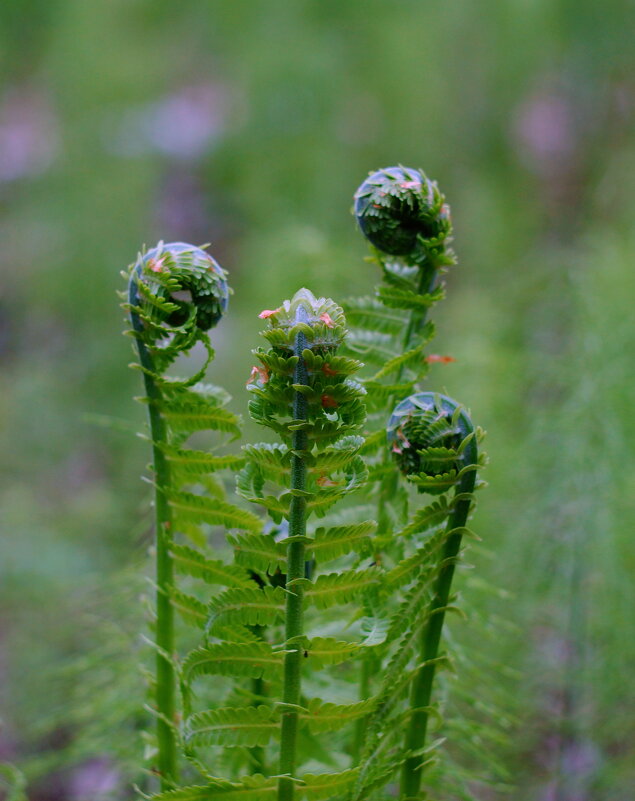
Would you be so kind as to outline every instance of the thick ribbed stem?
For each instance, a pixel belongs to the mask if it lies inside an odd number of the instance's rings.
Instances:
[[[152,357],[141,337],[143,325],[136,313],[131,312],[131,323],[137,335],[136,341],[141,365],[144,369],[144,379],[147,398],[152,445],[155,486],[156,603],[156,625],[155,640],[158,647],[156,658],[156,678],[157,740],[158,745],[157,768],[162,790],[171,789],[177,778],[176,742],[174,732],[168,722],[175,722],[175,688],[176,678],[173,664],[170,660],[174,651],[174,615],[169,594],[173,581],[173,563],[170,551],[170,545],[173,539],[171,510],[164,490],[170,486],[170,467],[162,447],[167,441],[167,428],[160,410],[161,390],[148,371],[154,371]],[[136,278],[134,274],[131,279],[129,299],[132,306],[138,305]]]
[[[456,501],[454,510],[447,523],[447,532],[453,532],[447,537],[441,556],[441,568],[436,581],[427,619],[421,635],[420,648],[420,667],[411,684],[410,707],[413,711],[407,731],[405,744],[406,749],[415,753],[421,751],[425,744],[432,690],[445,614],[449,599],[456,561],[461,547],[463,528],[466,524],[471,505],[470,497]],[[400,801],[418,800],[421,783],[423,755],[419,754],[406,760],[402,770],[400,793]],[[457,495],[472,494],[475,485],[476,471],[471,469],[464,474],[456,490]],[[465,464],[476,464],[477,458],[476,442],[472,439],[465,451]]]
[[[292,583],[305,577],[305,546],[303,541],[292,541],[298,537],[304,537],[306,533],[306,499],[304,493],[306,486],[306,464],[304,453],[307,448],[307,434],[305,430],[295,430],[292,437],[291,476],[291,498],[289,516],[289,535],[292,540],[287,548],[287,583],[290,587],[287,594],[285,635],[287,641],[303,635],[303,588],[301,583]],[[296,768],[298,714],[296,710],[290,709],[282,714],[280,757],[280,778],[278,786],[278,801],[292,801],[294,797],[295,781],[284,776],[293,776]],[[295,644],[292,651],[285,655],[284,668],[283,703],[298,706],[301,698],[301,682],[302,650]],[[308,375],[302,353],[306,346],[306,336],[301,332],[295,337],[294,350],[298,360],[294,373],[294,384],[308,385]],[[302,422],[308,419],[307,400],[303,394],[296,391],[293,406],[293,417],[295,421]],[[299,305],[295,322],[306,322],[307,316],[305,308]]]

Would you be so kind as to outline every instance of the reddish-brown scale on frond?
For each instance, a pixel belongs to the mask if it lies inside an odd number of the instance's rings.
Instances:
[[[260,366],[254,365],[251,370],[250,375],[246,383],[247,386],[254,383],[257,380],[264,384],[268,382],[270,376],[267,368]]]
[[[322,367],[322,372],[327,376],[332,377],[338,375],[338,372],[331,367],[328,363],[325,363]]]
[[[166,257],[164,256],[160,259],[150,258],[147,263],[148,268],[152,271],[156,273],[163,272],[163,263]]]
[[[457,360],[453,357],[445,355],[431,354],[425,357],[425,362],[430,363],[440,363],[444,364],[451,363]]]
[[[323,394],[321,397],[321,404],[323,408],[328,409],[334,409],[339,406],[338,402],[331,396],[327,394]]]
[[[267,319],[273,316],[281,310],[279,309],[272,310],[266,309],[259,313],[258,317],[262,319]]]
[[[338,482],[334,481],[325,475],[322,475],[316,479],[316,484],[322,488],[327,487],[334,487],[339,486]]]
[[[326,327],[332,328],[335,326],[334,322],[328,313],[324,313],[320,315],[320,320],[325,323]]]

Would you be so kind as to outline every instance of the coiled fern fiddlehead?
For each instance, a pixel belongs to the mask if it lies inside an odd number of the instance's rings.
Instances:
[[[207,331],[218,323],[227,306],[229,291],[224,270],[202,249],[183,243],[161,244],[141,255],[129,270],[128,298],[124,306],[128,312],[139,358],[138,368],[143,372],[152,446],[155,500],[156,592],[156,651],[155,704],[157,720],[157,769],[163,790],[177,782],[176,678],[173,660],[174,646],[174,617],[171,597],[174,580],[174,567],[171,549],[174,541],[173,487],[171,457],[186,436],[167,421],[187,417],[188,402],[201,403],[201,398],[188,389],[201,379],[213,353]],[[199,341],[206,347],[207,361],[192,377],[181,381],[165,373],[179,355],[189,352]],[[219,413],[229,428],[235,423],[230,413]]]
[[[450,601],[450,590],[473,497],[479,460],[478,453],[477,433],[469,417],[462,407],[446,396],[426,392],[413,395],[398,404],[391,417],[388,428],[388,437],[395,459],[402,473],[423,492],[436,495],[455,487],[455,492],[445,529],[445,536],[439,559],[440,566],[428,605],[426,623],[420,634],[419,658],[420,666],[412,679],[410,698],[411,715],[405,742],[406,752],[412,754],[405,760],[402,770],[400,799],[418,799],[422,775],[422,751],[425,743],[433,685],[446,609]]]
[[[343,305],[353,326],[352,351],[367,363],[379,365],[379,369],[363,383],[368,393],[369,422],[372,433],[367,442],[367,452],[381,447],[386,408],[413,391],[416,385],[427,373],[429,364],[423,351],[434,335],[434,328],[427,320],[429,309],[444,296],[441,277],[446,268],[456,262],[450,246],[452,229],[449,207],[436,184],[420,170],[400,166],[381,169],[369,175],[354,194],[354,213],[360,229],[373,247],[374,259],[382,268],[382,283],[377,287],[375,297],[352,299]],[[378,554],[391,543],[400,501],[406,502],[400,495],[397,470],[391,469],[389,456],[382,450],[376,470],[378,536],[376,546]],[[363,668],[361,695],[368,694],[374,666],[370,654]],[[357,749],[361,747],[365,723],[358,724]]]

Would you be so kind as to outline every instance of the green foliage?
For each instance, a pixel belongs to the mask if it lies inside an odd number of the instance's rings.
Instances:
[[[156,242],[159,236],[214,242],[214,252],[237,265],[231,323],[214,338],[216,379],[228,384],[239,412],[255,327],[254,312],[287,294],[290,279],[336,298],[364,290],[373,268],[358,258],[346,211],[355,179],[392,152],[410,164],[423,157],[452,199],[463,267],[451,276],[447,303],[437,310],[438,348],[458,358],[452,368],[431,365],[430,387],[464,399],[493,432],[490,480],[494,489],[477,512],[488,542],[476,555],[476,570],[460,575],[463,604],[491,633],[456,624],[451,632],[473,660],[483,642],[492,661],[473,678],[480,694],[499,691],[514,668],[526,670],[513,703],[524,722],[497,752],[517,779],[519,800],[545,793],[628,798],[635,783],[631,716],[623,699],[623,680],[633,669],[632,423],[625,367],[635,350],[629,303],[633,293],[633,132],[627,80],[634,61],[624,3],[565,3],[479,7],[414,3],[326,4],[264,4],[255,13],[236,0],[183,5],[176,20],[167,3],[114,4],[21,0],[4,5],[1,58],[4,65],[3,130],[23,132],[21,156],[3,171],[3,315],[3,512],[7,534],[2,562],[4,741],[17,763],[28,762],[29,796],[38,801],[60,783],[63,796],[89,759],[135,751],[137,717],[113,712],[138,653],[128,644],[107,660],[113,689],[88,690],[104,669],[94,657],[101,621],[86,618],[86,587],[102,587],[98,615],[140,629],[141,605],[122,606],[111,587],[124,565],[136,564],[147,545],[144,489],[135,479],[147,458],[144,443],[128,435],[142,412],[129,404],[140,377],[120,371],[126,343],[113,340],[115,269],[143,241]],[[169,150],[172,124],[191,142],[177,114],[184,104],[198,119],[212,118],[213,137],[194,154]],[[515,590],[507,601],[473,583],[474,573]],[[495,616],[500,606],[511,609],[522,634]],[[58,667],[78,657],[83,667],[58,678]],[[453,682],[447,701],[456,710],[459,685]],[[45,142],[41,160],[28,143]],[[471,739],[460,728],[450,741]],[[70,734],[76,748],[60,748]]]
[[[4,797],[6,801],[27,801],[27,797],[25,792],[26,786],[26,780],[23,774],[14,766],[8,763],[0,763],[0,785],[4,787],[5,791]]]

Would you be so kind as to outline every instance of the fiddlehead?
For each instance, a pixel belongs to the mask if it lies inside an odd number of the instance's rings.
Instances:
[[[382,168],[369,176],[356,191],[354,212],[360,228],[370,243],[385,254],[408,257],[408,259],[425,258],[425,251],[440,244],[447,238],[451,229],[449,209],[435,182],[429,180],[422,171],[401,167]]]
[[[350,351],[375,370],[364,378],[369,416],[365,453],[379,453],[371,463],[368,492],[374,494],[377,505],[378,534],[375,547],[378,554],[387,549],[399,551],[392,534],[404,519],[409,497],[398,480],[398,473],[382,446],[384,436],[385,410],[393,405],[396,398],[410,395],[427,374],[430,361],[451,359],[424,355],[434,335],[434,325],[427,320],[430,308],[445,295],[441,278],[446,268],[456,262],[450,246],[452,229],[449,207],[437,185],[420,170],[398,166],[381,169],[369,175],[355,193],[354,212],[360,229],[373,247],[372,261],[378,263],[382,271],[382,282],[376,289],[374,298],[354,298],[346,301],[344,307],[352,328],[349,344]],[[363,666],[362,695],[366,694],[376,667],[370,663]],[[358,744],[363,738],[364,722],[358,726]]]
[[[385,575],[383,582],[388,592],[384,597],[384,613],[390,620],[385,646],[381,649],[385,662],[374,708],[365,725],[364,744],[356,786],[350,797],[351,801],[363,801],[372,786],[386,781],[395,770],[402,769],[401,801],[418,798],[422,766],[430,756],[425,740],[429,716],[439,714],[431,704],[432,684],[436,670],[445,659],[439,648],[445,612],[451,605],[450,588],[473,498],[477,467],[484,462],[477,452],[477,441],[481,435],[462,408],[449,398],[433,393],[418,393],[397,404],[387,427],[388,447],[400,472],[422,492],[438,496],[431,504],[415,511],[405,526],[394,533],[407,553]],[[410,687],[409,708],[403,708],[403,693]],[[397,742],[406,723],[405,743]],[[414,658],[417,662],[414,670],[408,668]]]
[[[343,305],[353,328],[349,343],[350,350],[368,364],[377,366],[375,373],[364,380],[373,435],[367,441],[366,452],[381,448],[384,410],[397,398],[409,395],[427,373],[430,362],[441,357],[425,357],[424,352],[434,335],[434,327],[427,319],[429,309],[443,297],[442,273],[456,261],[450,245],[452,229],[449,206],[435,183],[420,170],[392,166],[373,173],[364,181],[355,194],[355,215],[361,230],[373,246],[374,260],[382,267],[382,283],[377,287],[375,298],[352,298]],[[389,469],[386,459],[382,454],[380,468],[372,472],[378,487],[378,508],[379,534],[387,536],[399,517],[398,506],[404,500],[397,491],[395,473]]]
[[[420,393],[402,401],[395,409],[388,425],[388,438],[400,469],[423,493],[440,494],[454,487],[455,495],[445,529],[445,537],[440,556],[440,568],[434,582],[425,625],[420,635],[419,649],[420,665],[412,679],[410,699],[411,716],[405,743],[408,756],[402,768],[401,799],[414,799],[418,797],[421,783],[423,756],[432,690],[445,614],[449,604],[451,586],[472,501],[479,461],[476,431],[467,413],[452,399],[431,393]]]
[[[163,789],[170,788],[177,779],[177,748],[176,677],[174,663],[174,566],[176,549],[175,526],[187,531],[188,523],[183,520],[183,508],[194,507],[195,521],[220,522],[233,508],[218,502],[215,506],[201,496],[179,491],[181,486],[196,483],[206,473],[219,468],[213,456],[183,449],[182,444],[193,431],[210,428],[237,434],[237,418],[222,407],[225,401],[222,391],[197,385],[213,355],[207,331],[217,323],[227,306],[229,291],[224,271],[205,251],[184,243],[161,244],[140,256],[128,271],[128,294],[124,308],[128,311],[139,358],[138,367],[143,371],[152,445],[155,497],[156,586],[156,651],[155,704],[158,750],[157,769]],[[181,379],[166,375],[166,371],[179,355],[188,353],[197,342],[202,342],[209,354],[205,364],[192,377]]]
[[[259,532],[232,534],[227,538],[234,551],[235,567],[246,570],[252,579],[248,586],[228,589],[211,599],[205,628],[209,641],[186,656],[181,669],[185,682],[207,675],[232,677],[237,680],[222,706],[194,713],[185,721],[185,739],[190,748],[220,747],[238,754],[232,770],[254,762],[244,748],[258,748],[259,769],[278,760],[274,776],[250,775],[237,781],[215,778],[204,772],[207,785],[178,790],[180,799],[214,798],[225,788],[235,796],[265,801],[275,795],[282,799],[341,797],[355,782],[356,768],[298,776],[298,767],[308,759],[322,762],[326,771],[345,765],[347,737],[334,734],[370,712],[374,700],[342,704],[342,688],[352,690],[350,661],[382,641],[382,632],[358,620],[357,597],[380,584],[380,568],[359,568],[370,554],[369,542],[376,525],[370,520],[334,526],[314,525],[311,518],[323,519],[337,501],[362,486],[367,474],[359,452],[364,440],[358,433],[365,419],[362,388],[352,377],[361,367],[359,362],[338,354],[346,333],[344,314],[335,303],[302,290],[277,309],[260,314],[269,324],[263,334],[270,347],[254,351],[258,362],[249,381],[251,418],[272,430],[282,442],[250,444],[244,447],[247,463],[236,480],[240,495],[264,508],[276,524]],[[244,687],[245,679],[263,680],[262,696]],[[322,698],[332,685],[340,688],[331,701]],[[326,749],[317,735],[331,733]],[[156,798],[163,801],[176,797],[167,791]],[[272,741],[280,744],[275,751],[267,751]]]
[[[350,491],[365,479],[363,464],[354,453],[344,454],[341,467],[350,471],[347,483],[340,487],[331,478],[325,483],[309,472],[309,467],[319,465],[327,445],[341,440],[342,436],[358,429],[365,419],[360,388],[346,377],[360,365],[334,356],[345,336],[344,317],[341,309],[330,300],[316,299],[308,290],[300,290],[291,301],[287,301],[278,309],[267,314],[271,327],[263,334],[272,346],[268,353],[256,352],[266,372],[251,388],[256,397],[250,404],[251,414],[257,421],[274,429],[281,435],[287,450],[278,451],[282,457],[287,454],[290,473],[288,500],[278,497],[275,505],[250,493],[252,500],[263,503],[277,517],[280,513],[289,520],[289,542],[286,554],[286,583],[285,638],[287,643],[298,641],[303,635],[304,594],[306,547],[306,520],[311,511],[321,515],[345,491]],[[302,650],[296,645],[284,657],[283,702],[286,711],[282,713],[279,801],[290,801],[294,796],[294,775],[296,768],[296,746],[299,715],[302,657]],[[257,458],[250,467],[251,487],[263,487],[266,473],[258,466],[256,449],[250,453]]]

